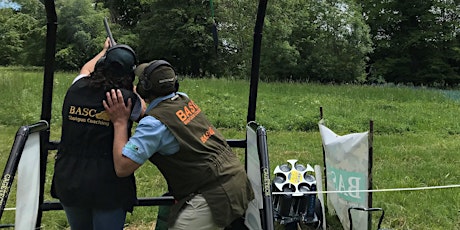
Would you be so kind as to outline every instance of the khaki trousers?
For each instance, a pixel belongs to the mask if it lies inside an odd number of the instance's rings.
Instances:
[[[213,221],[211,211],[205,199],[201,194],[196,194],[190,201],[186,202],[184,209],[180,213],[178,218],[175,223],[176,224],[172,227],[168,230],[223,230],[223,228],[219,228]]]

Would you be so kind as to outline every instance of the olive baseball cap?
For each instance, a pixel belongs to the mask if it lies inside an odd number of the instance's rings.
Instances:
[[[177,91],[177,77],[174,70],[170,64],[166,61],[162,60],[155,60],[151,62],[138,65],[134,72],[136,76],[140,78],[136,90],[143,98],[147,98],[151,95],[156,96],[163,96]]]

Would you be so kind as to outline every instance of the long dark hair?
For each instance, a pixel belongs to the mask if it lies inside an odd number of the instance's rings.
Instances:
[[[134,86],[133,83],[135,78],[134,71],[127,74],[120,74],[110,70],[113,68],[107,68],[107,69],[103,66],[98,66],[90,75],[90,87],[101,88],[105,91],[116,88],[121,88],[126,89],[132,91]]]

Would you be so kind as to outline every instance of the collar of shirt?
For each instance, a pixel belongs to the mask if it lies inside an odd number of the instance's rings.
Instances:
[[[150,111],[152,109],[160,103],[161,101],[169,99],[173,97],[177,94],[178,94],[182,95],[187,96],[185,93],[177,92],[176,93],[172,93],[168,95],[156,98],[150,103],[146,110],[146,112]]]

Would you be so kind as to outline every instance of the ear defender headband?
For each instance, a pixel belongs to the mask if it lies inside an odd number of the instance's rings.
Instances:
[[[151,89],[152,87],[152,83],[148,79],[151,73],[161,66],[166,66],[171,68],[172,69],[173,69],[172,65],[168,62],[163,60],[157,60],[144,69],[144,70],[140,77],[139,78],[140,84],[144,91],[147,91]]]
[[[133,66],[129,67],[133,70],[138,62],[136,53],[135,52],[131,47],[127,45],[120,44],[111,47],[105,52],[104,56],[100,58],[97,62],[95,66],[95,69],[102,67],[105,68],[103,69],[109,68],[110,62],[111,61],[116,61],[118,59],[123,57],[117,57],[117,55],[115,52],[112,56],[113,51],[121,49],[126,50],[131,54],[134,61]],[[111,60],[110,61],[106,61],[109,60]]]
[[[135,64],[136,63],[138,63],[137,56],[135,52],[130,46],[122,44],[118,44],[109,48],[106,52],[104,56],[104,57],[108,57],[106,56],[110,55],[110,52],[117,49],[124,49],[130,52],[131,55],[133,56]]]
[[[139,79],[137,91],[139,95],[143,98],[148,98],[152,96],[163,96],[170,93],[177,92],[179,87],[179,83],[174,69],[170,63],[166,61],[162,60],[158,60],[152,62],[142,70],[141,74],[138,73]],[[170,68],[170,70],[166,70],[161,69],[162,72],[156,73],[155,71],[163,66]],[[141,64],[138,68],[143,68],[141,67],[146,64]]]

